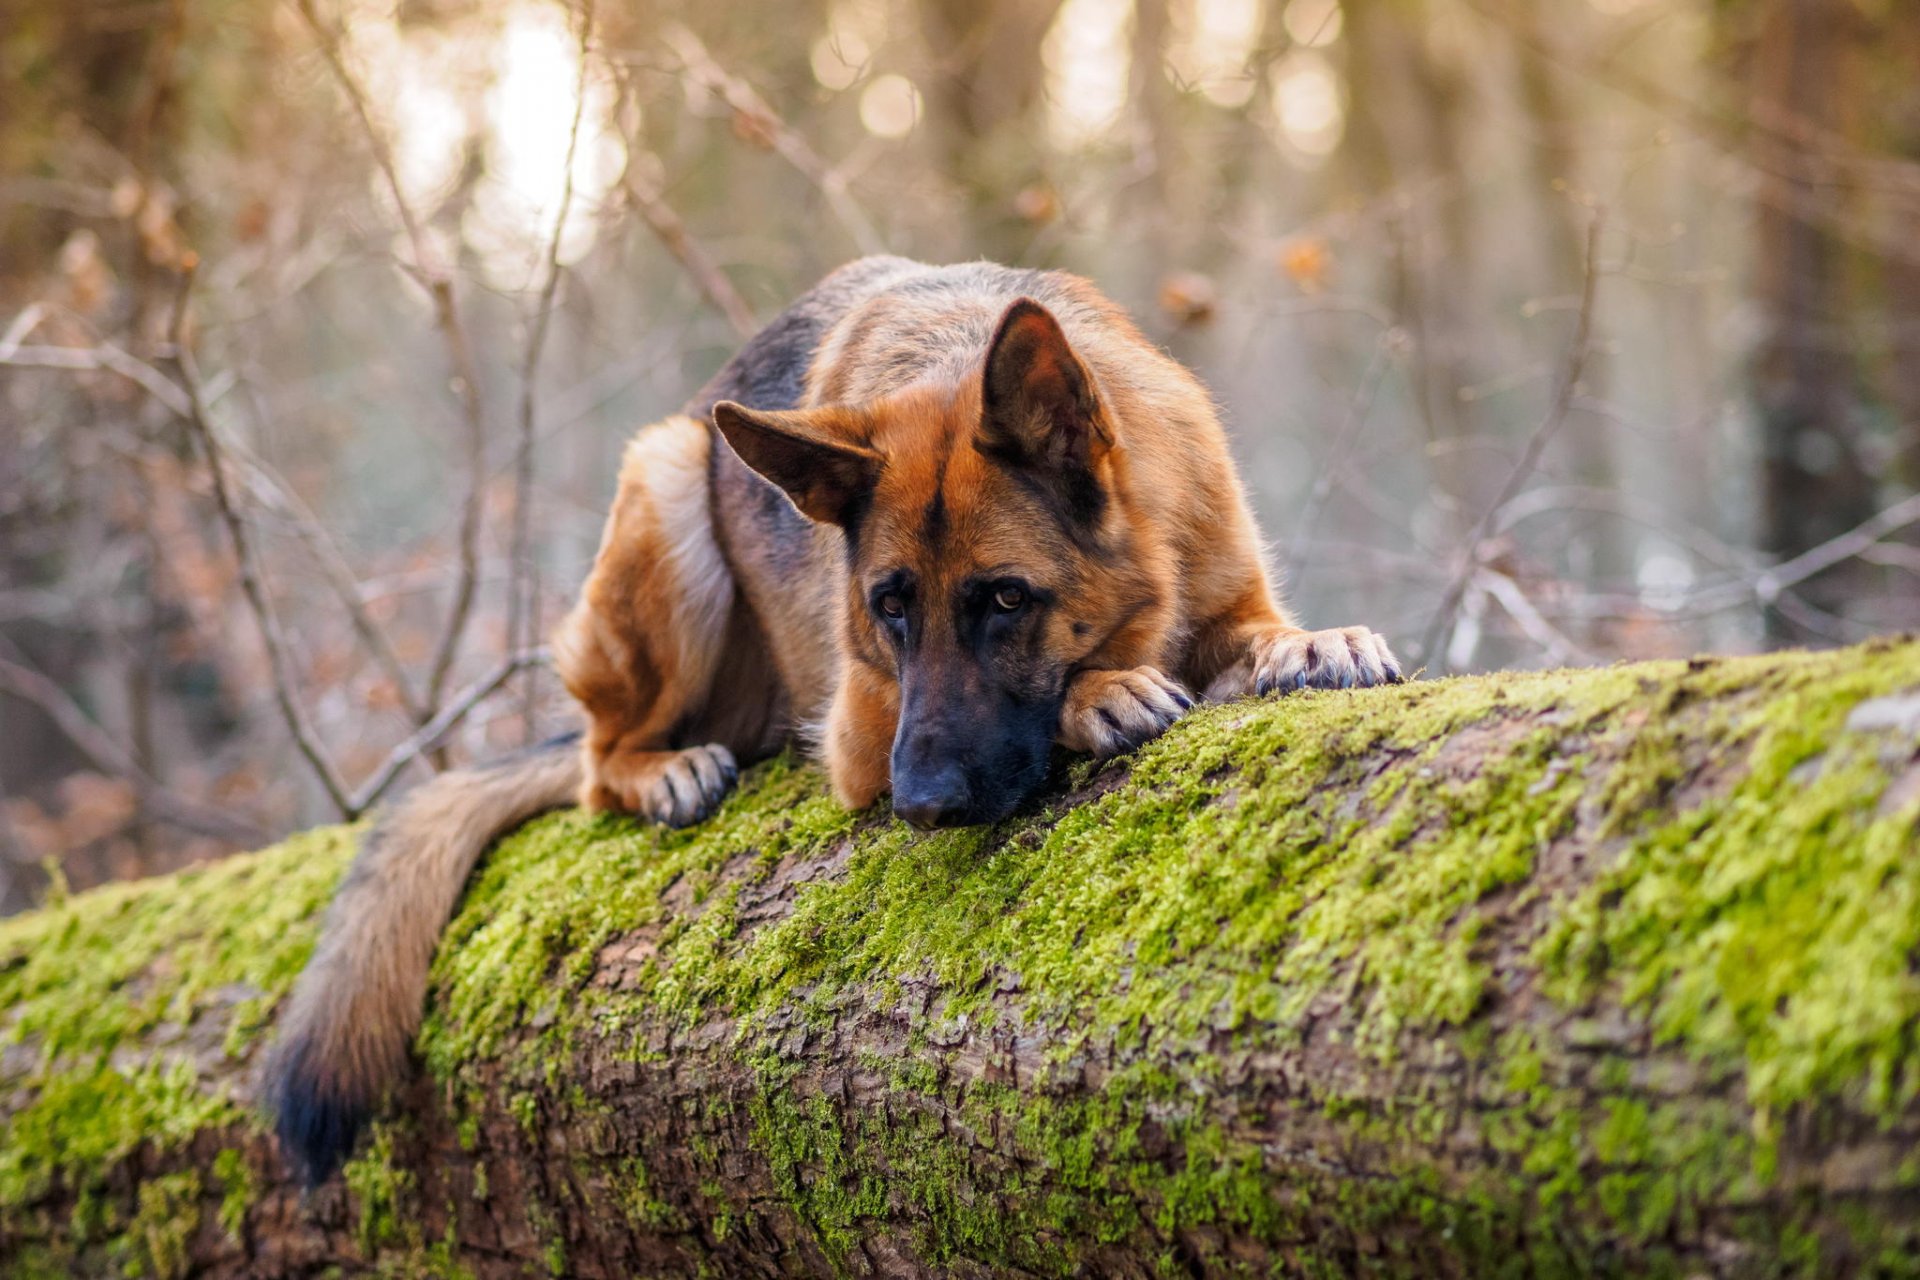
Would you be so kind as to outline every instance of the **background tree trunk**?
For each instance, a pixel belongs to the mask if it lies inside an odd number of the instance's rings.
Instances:
[[[1756,213],[1756,269],[1765,330],[1754,360],[1753,387],[1759,413],[1762,455],[1759,545],[1767,552],[1785,559],[1821,544],[1867,518],[1875,508],[1874,476],[1862,454],[1844,244],[1817,213],[1840,214],[1852,197],[1827,151],[1848,134],[1855,107],[1844,96],[1862,83],[1853,63],[1863,22],[1850,0],[1774,0],[1761,10],[1752,58],[1755,141],[1763,189]],[[1811,600],[1838,613],[1873,580],[1867,566],[1848,566],[1809,588]],[[1767,619],[1775,634],[1790,641],[1810,638],[1775,611]]]
[[[918,837],[886,817],[836,811],[812,769],[782,760],[755,770],[721,815],[692,833],[560,813],[505,840],[477,876],[438,956],[419,1071],[340,1182],[302,1202],[253,1115],[249,1072],[354,834],[332,829],[179,877],[103,889],[0,925],[0,1269],[11,1275],[822,1275],[1903,1275],[1920,1255],[1920,857],[1920,641],[1840,651],[1459,680],[1210,707],[1124,763],[1067,766],[1048,799],[1001,827]]]

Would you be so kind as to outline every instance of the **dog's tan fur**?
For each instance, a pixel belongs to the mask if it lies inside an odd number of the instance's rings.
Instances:
[[[1201,692],[1216,700],[1274,688],[1368,684],[1400,678],[1387,645],[1365,627],[1308,633],[1294,623],[1277,598],[1214,404],[1195,377],[1148,342],[1094,286],[1070,275],[867,259],[838,271],[744,351],[688,411],[643,430],[628,447],[601,548],[578,603],[555,635],[556,668],[587,715],[578,754],[437,779],[401,805],[364,852],[330,913],[324,940],[286,1013],[273,1077],[289,1142],[319,1177],[338,1159],[338,1115],[350,1130],[400,1068],[418,1018],[431,951],[475,859],[497,832],[564,800],[682,825],[710,813],[733,783],[737,763],[764,757],[797,732],[814,737],[839,800],[869,806],[895,782],[889,769],[946,729],[903,719],[904,674],[975,700],[1011,680],[1014,699],[1058,708],[1051,736],[1070,750],[1112,755],[1159,733]],[[951,640],[971,582],[1017,580],[1022,612],[994,625],[1018,629],[1019,655],[985,660]],[[887,572],[913,582],[917,640],[910,656],[883,605]],[[318,1093],[342,1102],[309,1115]]]

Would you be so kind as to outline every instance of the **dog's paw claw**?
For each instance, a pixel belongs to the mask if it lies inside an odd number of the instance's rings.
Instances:
[[[1307,689],[1351,689],[1403,682],[1404,671],[1383,638],[1364,626],[1312,632],[1279,629],[1254,639],[1245,658],[1223,673],[1206,689],[1209,700],[1225,700],[1250,693],[1262,696],[1276,692],[1287,694]]]
[[[713,814],[737,781],[740,771],[729,749],[716,743],[674,751],[653,751],[611,756],[599,762],[593,782],[591,808],[622,810],[671,827],[687,827]]]
[[[1159,735],[1195,704],[1192,696],[1183,687],[1153,667],[1082,672],[1071,682],[1062,711],[1058,740],[1070,750],[1087,753],[1102,759],[1128,751]]]
[[[1395,683],[1402,679],[1400,666],[1383,637],[1363,626],[1311,632],[1276,633],[1255,647],[1255,689],[1353,689]]]

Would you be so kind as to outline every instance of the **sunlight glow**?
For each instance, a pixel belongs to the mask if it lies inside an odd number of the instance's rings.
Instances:
[[[855,0],[841,0],[830,9],[827,32],[815,40],[810,51],[810,66],[817,82],[823,87],[836,92],[847,90],[864,78],[869,71],[875,48],[884,37],[884,11],[876,11],[875,6]]]
[[[567,144],[579,90],[578,46],[562,11],[546,4],[515,7],[503,21],[496,53],[496,82],[486,98],[488,179],[477,194],[478,213],[506,241],[528,236],[540,248],[552,234],[567,173]],[[573,261],[591,246],[594,207],[618,178],[624,150],[607,128],[612,96],[610,86],[590,79],[573,171],[574,199],[561,240],[561,261]]]
[[[1050,132],[1062,148],[1082,147],[1101,140],[1120,123],[1129,93],[1130,47],[1134,16],[1133,0],[1066,0],[1045,37],[1042,54],[1047,76],[1047,100]]]
[[[1344,132],[1346,109],[1343,79],[1324,55],[1310,51],[1296,51],[1276,63],[1271,74],[1274,122],[1283,143],[1296,160],[1311,168],[1337,148]]]
[[[1290,0],[1286,7],[1283,22],[1287,35],[1295,45],[1307,48],[1323,48],[1335,42],[1341,35],[1344,23],[1344,15],[1338,0]]]
[[[1695,582],[1695,573],[1686,559],[1662,547],[1643,553],[1636,574],[1641,601],[1653,609],[1670,612],[1683,607]]]
[[[921,94],[910,78],[894,73],[888,73],[875,78],[860,95],[859,114],[863,126],[874,136],[889,140],[902,138],[913,131],[921,115]]]
[[[404,29],[385,14],[356,12],[347,26],[346,45],[373,112],[390,142],[398,185],[415,214],[425,221],[455,191],[469,146],[479,146],[487,160],[460,231],[491,282],[502,289],[524,287],[551,237],[566,173],[565,156],[578,90],[577,42],[562,10],[546,3],[518,3],[483,19]],[[625,151],[610,124],[612,87],[590,77],[573,174],[575,197],[561,240],[561,261],[576,261],[592,244],[595,206],[618,179]]]
[[[816,39],[810,51],[810,66],[817,82],[825,88],[838,92],[851,88],[864,74],[872,52],[855,33],[830,33]]]
[[[471,107],[489,80],[486,42],[471,32],[456,34],[427,31],[404,34],[396,24],[378,15],[357,16],[346,28],[345,52],[364,88],[369,108],[390,140],[396,176],[405,199],[417,210],[429,209],[448,195],[460,171],[462,141],[472,130]]]
[[[1260,34],[1260,0],[1192,0],[1192,6],[1173,9],[1174,33],[1168,52],[1168,74],[1177,86],[1196,90],[1214,104],[1229,108],[1243,107],[1251,98],[1256,82],[1246,66]]]

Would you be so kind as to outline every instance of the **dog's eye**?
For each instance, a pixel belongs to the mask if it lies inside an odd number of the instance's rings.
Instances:
[[[1028,597],[1024,589],[1010,585],[1001,587],[994,593],[993,600],[996,607],[1003,612],[1013,612],[1026,603]]]
[[[897,620],[904,617],[905,609],[904,602],[898,594],[889,592],[882,595],[878,598],[876,603],[879,611],[883,616],[891,620]]]

